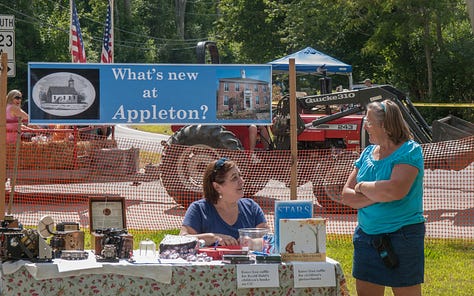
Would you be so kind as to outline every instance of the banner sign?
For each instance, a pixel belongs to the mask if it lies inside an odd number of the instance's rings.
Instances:
[[[30,122],[34,124],[70,124],[74,125],[103,124],[125,124],[129,125],[148,124],[217,124],[221,125],[256,124],[271,124],[272,91],[271,86],[271,65],[222,65],[144,64],[36,63],[29,63],[28,71],[29,85],[29,110]]]

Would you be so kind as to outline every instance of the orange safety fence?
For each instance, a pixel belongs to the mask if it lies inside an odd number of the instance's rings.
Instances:
[[[7,144],[7,180],[5,194],[5,207],[9,214],[26,226],[35,226],[44,215],[50,215],[55,222],[78,222],[82,228],[89,228],[89,198],[95,196],[106,200],[110,197],[123,197],[125,201],[126,225],[129,230],[147,231],[179,229],[188,204],[201,196],[200,187],[203,171],[208,162],[225,156],[237,162],[244,178],[246,195],[260,204],[272,229],[274,221],[274,204],[276,200],[291,200],[291,151],[256,151],[254,156],[245,151],[215,149],[205,146],[163,145],[162,138],[151,133],[142,139],[123,137],[84,139],[77,141],[44,138],[40,141],[22,142],[18,151],[15,144]],[[425,160],[424,207],[427,224],[427,238],[456,238],[473,241],[474,235],[474,136],[460,140],[423,144]],[[356,211],[339,205],[330,198],[331,193],[340,191],[359,153],[345,150],[298,150],[297,164],[297,199],[314,200],[314,215],[327,218],[327,233],[336,235],[351,234],[356,224]],[[19,156],[15,162],[17,152]]]

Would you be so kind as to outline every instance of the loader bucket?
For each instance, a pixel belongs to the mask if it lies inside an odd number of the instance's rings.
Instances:
[[[439,142],[444,141],[455,140],[467,137],[474,135],[474,124],[452,115],[446,117],[438,120],[435,120],[432,124],[433,142]]]

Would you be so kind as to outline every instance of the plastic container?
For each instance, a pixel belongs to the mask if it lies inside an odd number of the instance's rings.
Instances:
[[[262,252],[264,245],[263,241],[263,237],[269,233],[269,229],[267,228],[241,228],[243,229],[239,229],[239,243],[242,248],[248,248],[249,251],[255,251]]]
[[[139,242],[139,255],[142,256],[156,256],[156,244],[152,241],[148,239],[144,240]]]

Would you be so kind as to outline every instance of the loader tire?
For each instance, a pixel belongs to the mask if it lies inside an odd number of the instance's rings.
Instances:
[[[220,153],[218,149],[242,150],[243,148],[240,142],[235,135],[221,126],[190,125],[182,128],[169,138],[167,147],[162,155],[161,180],[166,191],[176,202],[186,208],[194,201],[203,197],[202,188],[202,181],[203,175],[208,163],[221,157]]]
[[[182,128],[176,132],[169,138],[168,143],[170,145],[174,144],[191,146],[196,145],[205,145],[213,148],[220,149],[239,150],[243,150],[242,144],[233,133],[227,130],[223,126],[207,125],[190,125]]]

